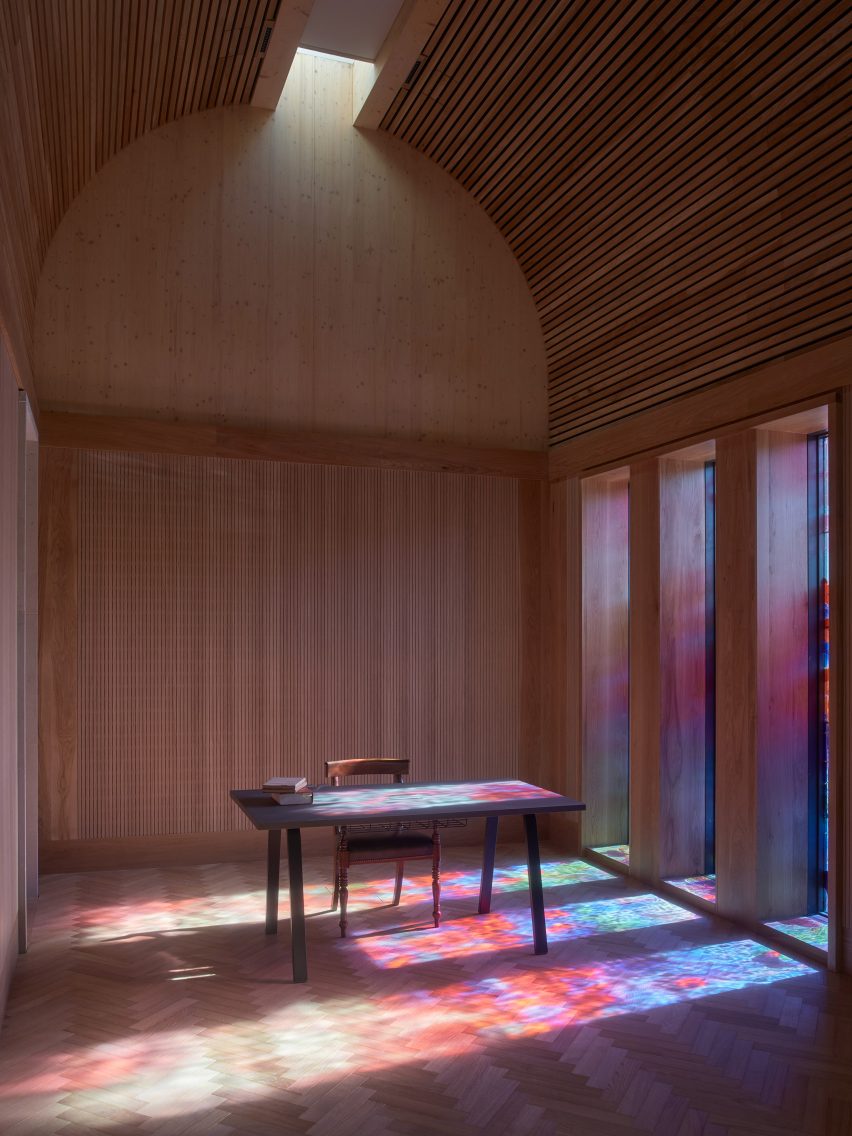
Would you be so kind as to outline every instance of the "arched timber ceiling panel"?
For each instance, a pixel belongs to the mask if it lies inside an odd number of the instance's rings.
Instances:
[[[451,172],[486,209],[511,245],[533,290],[548,350],[551,443],[557,444],[760,364],[843,334],[852,328],[849,195],[852,176],[850,60],[852,11],[848,3],[718,2],[676,0],[669,2],[450,0],[414,71],[385,116],[382,128],[409,142]]]
[[[19,358],[29,355],[36,290],[45,252],[67,208],[88,180],[118,151],[149,130],[197,110],[250,101],[278,0],[1,0],[0,11],[0,225],[4,248],[4,270],[0,284],[0,316],[8,329]]]

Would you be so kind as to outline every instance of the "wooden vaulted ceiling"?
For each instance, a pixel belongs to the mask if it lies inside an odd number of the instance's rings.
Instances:
[[[36,290],[45,252],[66,210],[88,180],[117,152],[147,131],[200,109],[250,101],[274,21],[278,0],[0,0],[0,169],[9,183],[1,201],[6,269],[2,283],[2,313],[21,368],[31,343]]]
[[[523,268],[537,304],[548,351],[551,443],[559,443],[755,366],[848,332],[852,326],[849,195],[852,178],[850,58],[852,10],[847,3],[734,2],[618,0],[482,0],[450,0],[414,71],[383,118],[382,128],[418,148],[449,171],[474,195],[502,231]]]
[[[548,354],[551,443],[558,444],[782,355],[805,349],[852,330],[849,222],[852,11],[847,3],[725,0],[449,0],[380,125],[435,160],[470,191],[502,231],[525,273],[539,311]],[[0,280],[0,313],[19,358],[29,354],[36,289],[46,247],[71,200],[107,159],[143,132],[194,110],[252,100],[269,41],[287,24],[294,45],[311,5],[279,0],[0,0],[0,162],[7,185],[0,201],[5,270]],[[410,0],[405,10],[440,11],[441,5]]]

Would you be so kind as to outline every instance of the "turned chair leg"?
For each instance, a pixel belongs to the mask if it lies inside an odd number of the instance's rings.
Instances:
[[[400,904],[404,869],[404,861],[398,861],[396,868],[396,873],[394,893],[392,905],[396,906]]]
[[[340,915],[340,937],[346,937],[347,921],[349,853],[344,839],[342,840],[339,855],[339,873],[338,877],[339,883]]]
[[[333,894],[331,910],[336,911],[338,906],[340,891],[339,868],[339,853],[336,845],[333,860]]]
[[[434,826],[432,841],[433,845],[432,870],[433,914],[434,925],[437,929],[440,924],[441,911],[440,904],[440,836],[436,825]]]

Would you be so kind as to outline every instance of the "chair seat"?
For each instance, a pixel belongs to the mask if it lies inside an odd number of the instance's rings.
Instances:
[[[433,853],[433,844],[431,836],[421,835],[390,835],[384,836],[352,837],[347,840],[350,862],[366,861],[374,858],[393,859],[398,855],[400,859],[416,858],[418,857],[431,858]]]

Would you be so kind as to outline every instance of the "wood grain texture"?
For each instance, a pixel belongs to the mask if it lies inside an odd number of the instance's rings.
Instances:
[[[660,829],[662,824],[661,778],[662,695],[661,652],[661,577],[660,550],[661,512],[659,463],[650,459],[630,466],[629,517],[629,752],[630,873],[642,879],[653,880],[661,875]]]
[[[39,786],[39,825],[42,836],[54,839],[72,839],[78,836],[78,780],[79,734],[78,695],[80,554],[79,503],[80,454],[72,449],[42,449],[39,479]],[[114,597],[112,604],[121,603],[121,597]]]
[[[42,841],[40,851],[42,876],[113,869],[173,868],[183,865],[196,865],[258,861],[266,856],[266,835],[253,828],[231,831],[86,839]],[[484,837],[484,822],[473,818],[463,827],[449,827],[440,831],[442,848],[473,846],[481,849]],[[330,829],[302,829],[304,856],[324,856],[331,862],[335,837]],[[523,838],[523,821],[521,817],[504,817],[500,823],[500,840],[520,842]]]
[[[79,634],[80,680],[67,676],[65,688],[80,706],[77,835],[82,839],[227,830],[239,824],[226,790],[259,785],[268,775],[301,773],[321,781],[323,760],[370,753],[409,756],[418,777],[515,776],[524,745],[521,670],[524,614],[541,601],[524,599],[523,586],[539,588],[540,580],[521,576],[519,485],[508,479],[222,459],[80,451]],[[66,492],[67,477],[59,484],[42,483],[46,570],[62,561],[50,547],[51,494]],[[47,448],[48,469],[60,467],[69,452]],[[523,530],[536,545],[535,511],[527,515]],[[65,835],[46,827],[47,839]]]
[[[837,392],[849,384],[852,373],[852,337],[845,337],[827,345],[767,364],[704,392],[686,397],[633,416],[627,421],[593,432],[582,438],[552,448],[549,453],[550,477],[555,478],[594,472],[607,467],[619,467],[632,460],[679,450],[692,443],[741,431],[747,426],[776,420],[798,404],[815,407],[832,402]]]
[[[668,459],[660,460],[659,645],[660,690],[659,783],[659,876],[680,878],[703,874],[705,865],[705,646],[706,642],[705,513],[704,462]]]
[[[518,517],[519,584],[521,601],[520,620],[521,651],[520,670],[520,742],[518,765],[521,777],[534,785],[550,786],[547,766],[545,708],[543,692],[544,566],[544,544],[546,537],[548,514],[548,487],[546,482],[526,481],[517,485]]]
[[[547,476],[547,454],[543,451],[471,448],[459,445],[340,435],[251,430],[227,425],[212,425],[133,418],[121,415],[82,415],[46,412],[41,419],[42,445],[101,451],[170,454],[292,462],[381,469],[406,469],[422,472],[482,474],[543,481]]]
[[[586,480],[582,486],[582,776],[581,797],[588,807],[582,821],[583,844],[587,846],[627,843],[629,823],[629,656],[629,617],[628,480],[603,478]]]
[[[406,0],[399,13],[374,64],[357,62],[353,66],[354,122],[358,128],[377,129],[392,103],[402,89],[409,89],[416,79],[422,59],[421,53],[448,5],[448,0]]]
[[[784,918],[807,910],[808,623],[807,524],[807,438],[761,428],[720,440],[717,446],[717,890],[719,911],[755,919]]]
[[[414,83],[401,89],[381,125],[450,171],[492,217],[519,259],[536,302],[547,344],[551,443],[560,443],[718,383],[751,367],[848,333],[852,324],[847,201],[852,172],[848,127],[852,17],[842,3],[780,7],[768,0],[743,7],[733,4],[521,3],[452,1],[423,50],[425,61]]]
[[[721,915],[754,920],[758,910],[757,860],[768,851],[757,846],[757,773],[756,769],[758,684],[757,532],[757,458],[754,432],[745,431],[718,439],[716,449],[716,655],[717,667],[716,690],[717,739],[716,764],[716,849],[717,907]]]
[[[268,26],[270,30],[268,43],[253,87],[250,101],[252,106],[275,111],[278,104],[313,6],[313,0],[282,0]]]
[[[0,232],[4,256],[0,265],[0,315],[19,382],[35,403],[32,363],[36,293],[44,256],[63,215],[78,192],[110,158],[133,139],[163,123],[203,108],[248,101],[262,59],[263,29],[271,23],[275,0],[222,0],[209,4],[178,0],[90,3],[80,0],[6,0],[0,7]]]
[[[296,58],[279,108],[271,117],[243,107],[200,114],[155,131],[119,155],[77,198],[51,245],[39,289],[36,358],[40,396],[45,409],[121,413],[270,429],[400,438],[486,447],[544,448],[546,436],[545,360],[541,332],[526,284],[506,244],[477,206],[445,173],[393,137],[351,128],[351,65],[300,53]]]
[[[757,540],[758,668],[757,747],[758,807],[758,917],[783,918],[807,911],[808,759],[808,686],[807,437],[757,430]]]
[[[264,864],[231,863],[130,872],[102,871],[46,879],[33,952],[22,960],[0,1044],[0,1085],[7,1131],[53,1136],[93,1130],[210,1136],[419,1136],[439,1132],[446,1136],[692,1136],[846,1136],[852,1116],[847,1070],[852,1001],[851,980],[803,965],[724,922],[698,918],[626,881],[596,874],[590,865],[548,856],[544,866],[547,908],[561,911],[564,933],[552,936],[549,955],[530,959],[522,851],[500,849],[492,915],[476,917],[478,850],[447,850],[444,914],[440,936],[426,930],[431,897],[427,873],[411,872],[399,908],[389,906],[393,873],[363,868],[352,898],[362,936],[341,942],[330,906],[329,856],[305,863],[310,983],[293,988],[285,960],[286,934],[262,934]],[[603,933],[579,934],[593,917]],[[646,925],[624,928],[624,912]],[[495,953],[494,940],[512,945]]]
[[[582,528],[582,497],[579,479],[566,479],[551,484],[549,492],[549,513],[547,529],[548,557],[545,566],[545,591],[543,641],[543,695],[547,728],[545,738],[548,748],[547,779],[541,782],[568,796],[582,800],[582,564],[580,535]],[[580,849],[580,825],[585,814],[564,814],[549,818],[549,839],[574,853]]]
[[[18,678],[17,654],[18,650],[18,443],[19,413],[17,385],[9,358],[0,340],[0,1006],[4,1005],[18,949],[19,880],[18,875],[18,754],[17,750]]]
[[[17,652],[18,686],[17,709],[18,846],[19,950],[27,950],[30,903],[38,897],[38,466],[38,434],[25,392],[18,393],[17,459],[18,463],[17,555],[18,569],[17,622]]]

